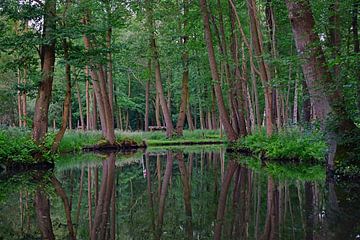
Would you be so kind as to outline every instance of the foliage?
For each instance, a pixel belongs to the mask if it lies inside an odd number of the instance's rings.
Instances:
[[[267,158],[273,160],[298,160],[308,162],[312,160],[323,161],[325,156],[326,146],[325,142],[321,133],[314,131],[301,131],[297,128],[290,129],[286,129],[274,134],[269,138],[264,130],[254,132],[254,133],[243,138],[238,141],[233,145],[230,146],[235,149],[247,149],[256,154],[262,154]]]
[[[45,160],[49,160],[53,157],[49,155],[45,146],[38,146],[32,139],[29,131],[20,129],[9,129],[7,130],[0,130],[0,163],[6,166],[13,163],[25,164],[30,164]],[[38,157],[41,156],[41,158]]]

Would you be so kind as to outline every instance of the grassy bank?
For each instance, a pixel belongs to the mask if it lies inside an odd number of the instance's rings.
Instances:
[[[179,137],[175,136],[171,138],[166,138],[165,132],[130,132],[116,131],[116,138],[118,143],[131,142],[139,146],[144,144],[145,141],[146,146],[162,146],[181,145],[204,144],[209,144],[222,143],[225,141],[225,137],[220,137],[220,132],[215,130],[199,130],[191,131],[185,130],[183,136]],[[101,131],[89,131],[85,132],[81,131],[68,131],[65,135],[59,147],[59,152],[64,152],[79,151],[85,147],[101,143],[102,139]]]
[[[320,162],[324,160],[326,149],[326,145],[322,135],[320,132],[310,131],[300,131],[297,127],[292,129],[286,129],[274,134],[270,137],[266,136],[266,132],[262,130],[245,137],[230,145],[230,148],[235,151],[239,151],[248,152],[252,154],[260,155],[264,159],[268,160],[287,161],[316,162]]]

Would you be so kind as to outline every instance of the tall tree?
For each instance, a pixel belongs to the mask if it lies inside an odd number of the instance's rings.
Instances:
[[[50,101],[51,99],[55,59],[55,41],[56,43],[55,34],[57,17],[56,14],[56,0],[46,0],[44,4],[44,13],[43,36],[43,43],[41,47],[40,53],[41,63],[41,70],[42,74],[37,97],[35,106],[33,126],[33,135],[34,141],[38,143],[42,142],[44,138],[48,128],[48,113]]]
[[[153,3],[148,0],[145,1],[146,6],[147,16],[147,22],[149,30],[150,38],[150,49],[152,58],[152,62],[154,65],[155,71],[155,75],[156,89],[159,99],[160,104],[163,114],[166,126],[166,133],[167,137],[171,137],[173,134],[173,129],[174,129],[169,109],[164,94],[161,77],[161,72],[160,65],[158,48],[156,43],[155,34],[154,20],[153,13]]]
[[[208,56],[209,60],[211,73],[214,83],[215,93],[217,100],[220,117],[222,125],[223,125],[228,138],[231,141],[235,141],[238,137],[230,122],[229,116],[224,102],[223,97],[220,81],[214,49],[210,26],[209,18],[209,14],[207,8],[207,4],[206,0],[200,0],[200,8],[203,20],[204,28],[205,40],[208,52]]]

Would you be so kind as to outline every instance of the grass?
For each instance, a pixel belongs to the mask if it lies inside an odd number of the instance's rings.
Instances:
[[[326,144],[321,133],[313,131],[304,132],[297,128],[293,128],[291,129],[286,129],[274,134],[270,137],[267,136],[265,131],[261,130],[243,138],[230,146],[232,148],[236,150],[249,150],[253,153],[259,155],[259,154],[269,160],[292,160],[306,162],[315,161],[320,162],[324,160],[326,149]]]
[[[139,146],[145,141],[147,146],[167,146],[174,145],[207,144],[222,143],[225,141],[225,137],[221,137],[219,131],[213,130],[197,130],[191,131],[185,130],[183,136],[179,137],[175,136],[171,138],[166,138],[165,132],[143,132],[135,131],[137,132],[116,131],[116,138],[118,143],[122,143],[130,141]],[[59,152],[73,152],[80,151],[83,147],[100,143],[103,139],[100,131],[67,131],[63,138],[59,147]]]

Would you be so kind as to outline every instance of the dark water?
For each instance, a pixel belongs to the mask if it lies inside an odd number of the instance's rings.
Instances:
[[[0,239],[172,239],[358,239],[360,235],[360,192],[359,183],[336,184],[330,181],[325,181],[325,170],[321,167],[275,165],[277,164],[262,165],[257,159],[227,155],[222,147],[202,147],[182,150],[158,150],[130,155],[123,155],[111,153],[102,155],[63,156],[53,172],[31,172],[14,176],[1,181],[0,224]]]

